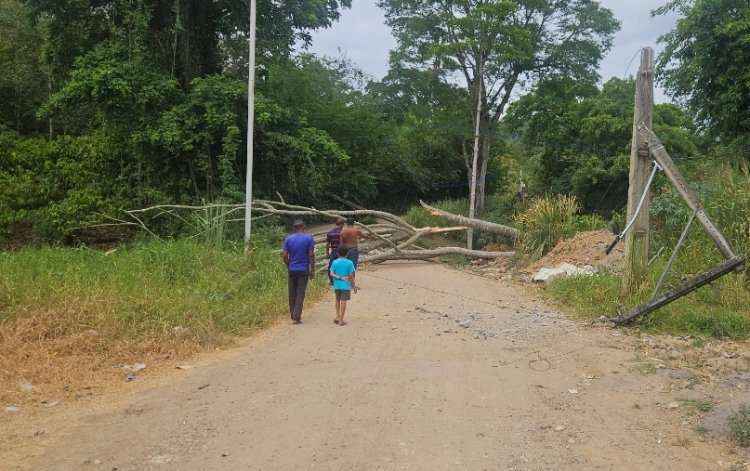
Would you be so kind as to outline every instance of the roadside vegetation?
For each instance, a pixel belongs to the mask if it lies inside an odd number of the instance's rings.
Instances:
[[[551,298],[573,308],[575,313],[583,318],[596,319],[602,316],[613,317],[617,306],[633,307],[651,298],[653,290],[690,215],[674,190],[667,188],[654,199],[652,223],[654,230],[651,247],[652,259],[646,280],[634,294],[623,299],[619,274],[606,273],[588,277],[581,276],[553,280],[545,289]],[[750,267],[746,266],[743,273],[728,275],[703,288],[640,319],[637,325],[652,331],[681,335],[706,336],[729,339],[750,339]],[[737,170],[729,166],[724,166],[706,173],[698,188],[699,196],[736,254],[750,254],[750,174],[746,165]],[[722,262],[722,256],[697,222],[692,226],[686,242],[667,276],[663,290],[680,282],[682,278],[696,275]],[[705,167],[698,166],[696,172]]]
[[[123,382],[129,374],[122,366],[144,363],[149,369],[166,361],[175,362],[196,352],[232,343],[236,337],[268,325],[288,313],[285,268],[279,257],[280,231],[265,231],[255,236],[253,248],[246,257],[241,244],[216,248],[199,241],[189,239],[135,242],[107,250],[53,247],[0,252],[0,403],[12,404],[49,399],[50,387],[58,393],[62,382],[72,394],[87,387],[104,387],[108,381]],[[321,296],[327,286],[320,277],[309,286],[308,299],[312,303]],[[22,393],[18,385],[28,383],[32,389]]]
[[[49,386],[70,391],[107,378],[123,379],[122,364],[174,358],[222,344],[272,322],[286,311],[285,274],[277,252],[288,220],[268,217],[256,231],[249,257],[244,257],[237,212],[162,213],[136,222],[123,211],[165,205],[242,204],[245,199],[247,108],[247,15],[241,1],[166,2],[120,0],[65,2],[42,0],[0,0],[0,403],[18,401],[19,384],[32,384],[27,400],[41,399]],[[378,1],[397,40],[387,77],[370,77],[345,58],[333,59],[295,51],[312,40],[311,32],[332,25],[352,1],[265,2],[258,26],[253,196],[320,208],[345,208],[342,202],[400,213],[415,226],[449,225],[416,205],[420,199],[452,213],[468,215],[469,169],[476,145],[478,191],[476,217],[519,228],[521,238],[514,242],[479,233],[475,246],[516,249],[518,262],[540,259],[562,239],[578,232],[624,225],[635,81],[631,78],[603,78],[595,74],[620,25],[613,13],[596,2],[497,2],[453,14],[451,2]],[[734,0],[670,1],[656,13],[676,10],[681,17],[674,31],[664,36],[658,79],[678,104],[656,104],[653,127],[736,252],[750,254],[750,118],[748,25],[750,6]],[[633,306],[647,299],[689,215],[670,183],[660,176],[653,186],[651,263],[648,279],[632,296],[622,298],[618,274],[562,279],[549,284],[545,293],[586,319],[613,315],[616,305]],[[639,326],[656,331],[736,339],[750,338],[750,285],[747,268],[637,321]],[[696,223],[666,282],[702,272],[721,258]],[[466,233],[450,233],[437,242],[462,245]],[[325,289],[322,279],[311,287],[311,301]]]

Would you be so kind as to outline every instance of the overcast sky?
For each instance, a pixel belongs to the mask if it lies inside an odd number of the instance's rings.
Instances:
[[[344,10],[339,21],[330,29],[319,31],[314,34],[311,52],[334,57],[345,56],[354,62],[358,67],[379,80],[386,75],[388,67],[388,53],[397,44],[385,25],[383,13],[375,4],[375,0],[352,0],[352,8]],[[621,29],[615,37],[613,47],[601,64],[600,74],[605,81],[612,77],[623,77],[636,73],[639,63],[639,57],[634,58],[642,46],[652,46],[658,55],[662,48],[657,43],[657,37],[670,31],[673,27],[677,18],[674,14],[652,18],[649,12],[667,1],[665,0],[599,0],[602,5],[612,10],[615,16],[621,23]],[[657,89],[655,102],[665,102],[669,99]]]

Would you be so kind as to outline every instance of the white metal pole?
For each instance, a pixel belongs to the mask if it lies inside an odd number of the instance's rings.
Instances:
[[[255,70],[256,28],[256,0],[250,0],[250,19],[249,42],[248,75],[248,106],[247,129],[247,159],[246,182],[245,234],[245,241],[249,242],[251,231],[252,184],[253,166],[253,145],[254,123],[254,92]]]

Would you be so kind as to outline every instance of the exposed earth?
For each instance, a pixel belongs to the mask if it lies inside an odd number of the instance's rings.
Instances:
[[[619,242],[610,253],[606,255],[606,250],[615,237],[611,232],[599,230],[576,233],[571,239],[561,241],[548,253],[538,260],[525,267],[524,271],[532,273],[543,267],[555,267],[562,263],[569,263],[580,267],[588,265],[600,270],[619,271],[624,255],[624,242]]]
[[[692,338],[657,337],[569,319],[540,301],[532,288],[507,280],[476,276],[434,262],[389,263],[358,272],[361,290],[349,304],[346,327],[334,325],[332,299],[307,307],[300,326],[283,321],[232,350],[206,356],[184,369],[146,374],[123,386],[118,394],[44,409],[0,413],[16,445],[0,450],[0,470],[280,470],[301,469],[348,470],[746,470],[746,453],[727,437],[727,416],[750,397],[746,344],[704,343]]]

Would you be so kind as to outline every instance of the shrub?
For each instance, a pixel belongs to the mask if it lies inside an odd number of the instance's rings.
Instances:
[[[742,447],[750,446],[750,404],[745,403],[739,406],[737,410],[732,413],[728,420],[730,429],[730,436]]]
[[[539,259],[556,245],[560,240],[571,237],[576,231],[576,215],[580,209],[577,200],[574,196],[556,195],[534,199],[525,212],[516,215],[516,227],[521,231],[520,248],[533,260]]]

